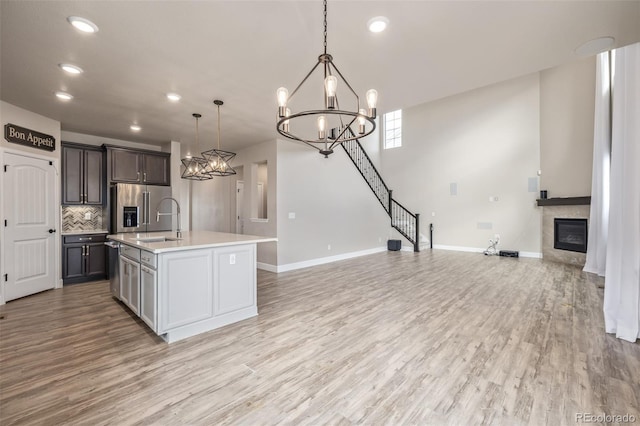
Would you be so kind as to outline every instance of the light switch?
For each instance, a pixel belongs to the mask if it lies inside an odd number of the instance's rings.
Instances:
[[[295,219],[296,217],[296,213],[294,212],[289,212],[288,214],[288,218],[291,219]]]
[[[233,265],[236,263],[236,256],[235,254],[231,254],[229,260],[230,258],[230,264]]]

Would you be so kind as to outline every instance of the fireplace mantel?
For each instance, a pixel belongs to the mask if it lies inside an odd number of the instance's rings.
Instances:
[[[562,197],[543,199],[537,199],[537,206],[557,206],[580,205],[590,205],[591,197],[589,196],[585,196],[583,197]]]

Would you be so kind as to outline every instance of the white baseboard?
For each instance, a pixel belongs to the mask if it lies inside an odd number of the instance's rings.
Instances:
[[[435,249],[455,251],[466,252],[483,253],[486,249],[482,248],[470,247],[457,246],[439,245],[434,245],[433,248]],[[542,253],[534,252],[525,252],[519,251],[519,257],[532,258],[542,258]]]
[[[534,252],[519,252],[519,256],[521,257],[534,258],[542,258],[542,253]]]
[[[482,253],[486,250],[482,248],[468,247],[459,246],[439,245],[434,245],[433,247],[434,249],[445,250],[456,251],[465,252],[469,252]]]
[[[379,247],[377,248],[369,249],[332,256],[287,264],[275,267],[277,273],[290,271],[339,261],[353,258],[387,251],[387,247]],[[268,265],[269,267],[273,267],[273,265]]]
[[[257,268],[263,270],[276,273],[284,272],[320,265],[358,257],[387,251],[387,247],[376,248],[321,258],[287,264],[279,266],[260,262],[257,263]],[[481,248],[457,246],[439,245],[434,245],[434,249],[467,252],[482,253],[486,250]],[[542,258],[542,254],[534,252],[519,252],[519,257],[536,258]],[[411,246],[402,246],[401,251],[413,252],[414,248]]]
[[[277,270],[277,266],[275,265],[259,262],[257,262],[257,269],[266,270],[264,271],[273,272],[278,272]]]

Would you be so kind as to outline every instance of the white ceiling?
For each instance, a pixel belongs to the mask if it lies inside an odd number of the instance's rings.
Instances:
[[[13,1],[1,0],[1,79],[0,96],[2,100],[61,122],[62,130],[159,145],[171,140],[192,143],[195,138],[194,112],[200,113],[200,143],[203,148],[214,144],[216,123],[213,99],[222,99],[222,149],[236,149],[275,138],[275,89],[284,85],[292,91],[314,64],[322,49],[322,1]],[[359,1],[331,0],[328,6],[328,52],[362,99],[367,88],[376,88],[380,95],[378,108],[380,113],[429,101],[562,64],[579,58],[573,50],[586,41],[603,36],[614,36],[617,47],[640,41],[640,1],[470,1]],[[67,23],[66,18],[72,15],[88,18],[100,27],[98,34],[81,34]],[[368,19],[382,14],[391,20],[388,30],[375,35],[365,29]],[[86,71],[81,76],[68,76],[56,66],[64,62],[76,64]],[[76,97],[70,102],[60,102],[52,93],[64,89]],[[168,91],[182,94],[182,101],[172,104],[164,96]],[[144,129],[136,135],[128,128],[134,121]]]

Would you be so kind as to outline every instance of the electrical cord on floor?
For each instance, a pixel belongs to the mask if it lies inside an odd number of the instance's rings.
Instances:
[[[499,236],[495,241],[491,239],[489,239],[489,245],[487,249],[483,252],[484,254],[489,256],[498,255],[498,251],[496,247],[498,245],[499,241]]]

